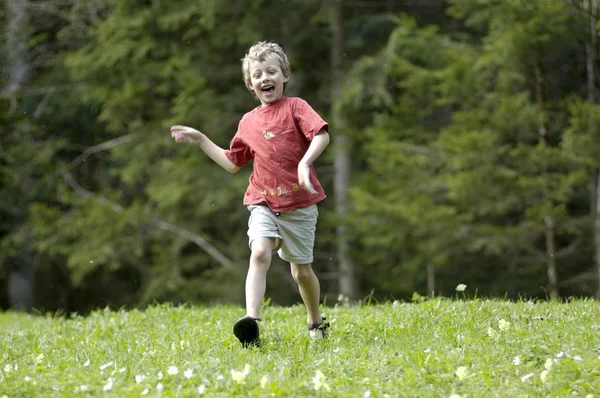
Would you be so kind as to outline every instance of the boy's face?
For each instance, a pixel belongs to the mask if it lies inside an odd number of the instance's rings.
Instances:
[[[284,85],[289,79],[282,72],[278,58],[275,56],[268,56],[266,60],[261,62],[257,61],[250,61],[249,65],[251,90],[253,90],[256,96],[261,102],[263,107],[268,105],[278,100],[283,94]]]

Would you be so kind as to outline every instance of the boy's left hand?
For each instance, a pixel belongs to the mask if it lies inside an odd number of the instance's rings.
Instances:
[[[301,162],[298,166],[298,180],[300,186],[308,191],[313,194],[317,194],[318,193],[314,188],[310,180],[310,171],[309,166]]]

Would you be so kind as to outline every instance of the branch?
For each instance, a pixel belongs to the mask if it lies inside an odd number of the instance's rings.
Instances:
[[[566,286],[582,282],[588,280],[595,280],[596,278],[596,270],[591,270],[593,271],[587,271],[579,274],[570,278],[559,283],[559,286]]]
[[[182,238],[190,241],[194,243],[208,254],[219,263],[226,268],[231,269],[235,268],[233,262],[224,255],[202,237],[187,230],[167,222],[155,216],[154,215],[151,225],[162,230],[170,232]],[[61,174],[67,183],[74,191],[79,196],[87,200],[93,199],[105,205],[110,208],[115,212],[119,214],[124,213],[126,209],[122,206],[113,202],[107,198],[89,191],[80,186],[74,179],[66,168],[61,170]]]
[[[594,17],[594,15],[591,11],[587,9],[582,5],[573,0],[567,0],[567,4],[568,3],[571,5],[577,10],[584,13],[591,17]]]
[[[224,255],[213,246],[208,243],[204,238],[187,230],[167,222],[156,217],[153,224],[160,229],[171,232],[180,237],[193,242],[213,258],[226,268],[231,269],[235,268],[233,262]]]
[[[125,135],[120,137],[119,137],[91,147],[86,148],[82,153],[69,164],[69,169],[73,169],[88,158],[92,154],[106,150],[127,142],[131,141],[134,137],[131,135]]]
[[[122,206],[101,195],[95,194],[81,187],[75,180],[69,171],[84,161],[92,154],[109,149],[132,140],[134,138],[130,135],[125,135],[88,148],[67,166],[60,171],[63,178],[76,194],[87,200],[93,199],[105,205],[110,208],[115,212],[120,214],[124,213],[126,209]],[[182,238],[190,241],[194,243],[219,263],[226,268],[231,269],[235,268],[233,262],[201,236],[163,220],[153,215],[151,225],[162,230],[170,232]]]
[[[78,83],[72,84],[65,84],[46,87],[34,88],[20,88],[17,90],[3,89],[5,90],[0,91],[0,99],[10,99],[16,95],[15,92],[20,97],[43,95],[49,92],[55,93],[56,92],[72,90],[73,89],[82,87],[85,85]]]

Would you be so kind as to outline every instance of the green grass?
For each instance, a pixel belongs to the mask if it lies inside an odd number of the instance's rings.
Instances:
[[[230,306],[206,307],[155,306],[142,311],[97,311],[86,317],[65,318],[8,313],[0,314],[0,397],[96,396],[137,397],[144,395],[170,397],[203,395],[211,397],[306,397],[310,396],[337,397],[448,397],[454,394],[464,397],[600,396],[600,304],[593,300],[574,300],[567,303],[435,299],[416,303],[390,303],[386,304],[324,307],[323,312],[332,322],[330,338],[324,341],[308,341],[304,307],[264,307],[261,328],[264,345],[259,349],[243,349],[231,332],[232,324],[243,312],[241,308]],[[319,380],[314,379],[319,370],[325,376]]]

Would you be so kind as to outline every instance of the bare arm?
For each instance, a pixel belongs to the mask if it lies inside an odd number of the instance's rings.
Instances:
[[[317,193],[310,180],[310,171],[309,167],[318,157],[323,151],[329,143],[329,135],[327,131],[323,129],[314,137],[306,153],[299,163],[298,168],[298,179],[300,186],[312,193],[316,194]]]
[[[218,146],[214,143],[205,135],[199,131],[190,127],[176,125],[171,127],[171,136],[179,143],[190,143],[198,146],[216,163],[230,173],[234,173],[238,171],[239,167],[232,163],[225,154],[226,150]]]

